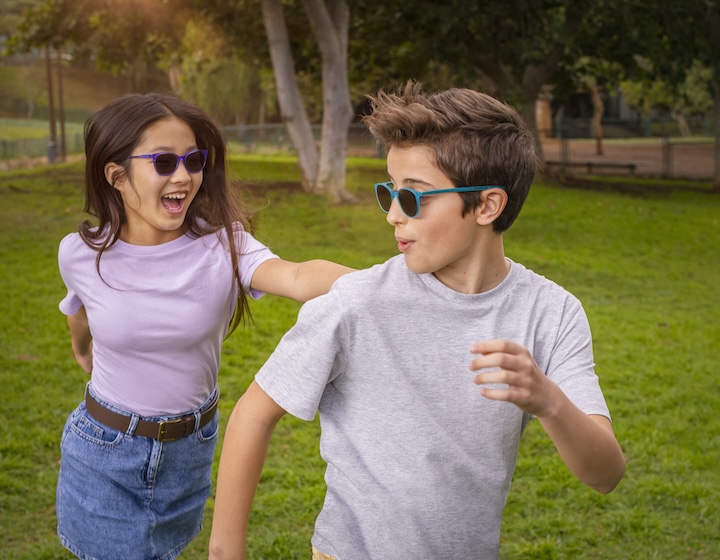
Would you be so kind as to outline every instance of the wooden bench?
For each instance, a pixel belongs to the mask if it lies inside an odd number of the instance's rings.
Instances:
[[[584,168],[588,174],[592,173],[594,169],[598,169],[602,168],[609,169],[623,169],[627,171],[631,174],[634,174],[637,166],[633,163],[603,162],[592,162],[588,161],[584,162],[572,161],[565,162],[557,161],[546,161],[545,165],[549,167],[570,168]]]

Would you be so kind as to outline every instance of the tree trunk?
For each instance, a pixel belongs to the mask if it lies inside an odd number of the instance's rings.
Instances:
[[[544,153],[537,122],[536,105],[540,92],[546,78],[545,73],[540,66],[527,66],[524,71],[522,83],[517,80],[506,66],[492,56],[478,57],[476,65],[476,70],[486,88],[488,94],[499,98],[503,95],[523,99],[519,111],[520,115],[531,133],[535,141],[537,158],[544,164]]]
[[[600,88],[596,85],[589,85],[593,106],[593,114],[592,118],[596,149],[596,155],[604,155],[603,144],[602,116],[604,112],[604,104],[600,92]]]
[[[48,96],[49,123],[50,129],[50,143],[48,149],[48,162],[51,164],[55,163],[57,140],[56,125],[54,109],[54,98],[52,74],[52,67],[50,55],[50,50],[49,46],[45,46],[45,57],[47,78]]]
[[[523,75],[521,86],[524,102],[521,109],[521,114],[525,122],[529,128],[535,140],[537,159],[544,165],[544,151],[537,124],[536,109],[537,102],[542,88],[547,82],[557,66],[559,59],[555,55],[549,56],[544,64],[526,66]]]
[[[168,68],[167,72],[170,89],[175,95],[179,95],[181,82],[182,69],[179,55],[172,55],[168,64]]]
[[[537,93],[535,96],[527,100],[522,106],[520,110],[521,117],[528,127],[535,141],[537,158],[542,163],[544,163],[544,151],[537,123],[537,109],[536,111]]]
[[[536,112],[536,104],[542,89],[555,71],[563,55],[564,45],[558,45],[548,53],[544,62],[525,66],[521,79],[516,78],[508,67],[491,55],[478,57],[476,64],[476,71],[487,84],[491,94],[497,96],[501,94],[512,97],[519,98],[521,103],[520,114],[535,139],[537,159],[544,164],[544,151],[538,128]],[[577,14],[567,14],[566,28],[571,29],[576,26]]]
[[[713,84],[714,112],[715,128],[715,150],[713,184],[714,190],[720,192],[720,81],[716,78]]]
[[[673,109],[671,112],[671,116],[676,122],[678,126],[681,136],[685,138],[692,136],[692,132],[689,126],[686,118],[680,111]]]
[[[302,188],[307,192],[313,192],[317,181],[318,167],[318,157],[311,125],[305,109],[296,79],[293,58],[283,11],[281,0],[262,0],[263,20],[268,39],[281,116],[287,127],[289,135],[296,150],[301,174]]]
[[[63,85],[62,64],[62,57],[59,47],[56,51],[57,68],[58,76],[58,108],[60,124],[60,161],[65,162],[67,158],[66,137],[65,117]]]
[[[304,7],[318,44],[322,62],[323,116],[318,177],[315,192],[330,195],[335,203],[354,201],[354,196],[346,190],[346,172],[345,155],[347,144],[349,126],[353,117],[353,109],[350,99],[347,69],[347,52],[349,21],[349,10],[345,0],[304,0]]]

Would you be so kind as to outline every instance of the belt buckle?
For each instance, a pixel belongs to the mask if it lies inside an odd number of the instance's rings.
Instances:
[[[177,440],[182,438],[185,434],[179,437],[164,437],[167,432],[167,426],[185,423],[186,419],[182,418],[178,418],[178,419],[166,421],[159,422],[158,434],[156,438],[159,442],[168,442]]]

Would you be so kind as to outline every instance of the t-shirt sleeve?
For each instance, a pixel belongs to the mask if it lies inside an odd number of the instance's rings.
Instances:
[[[577,407],[587,414],[597,414],[610,418],[610,414],[596,375],[593,355],[591,331],[586,314],[579,301],[570,297],[566,302],[562,320],[547,369],[547,374],[560,388]]]
[[[244,290],[254,299],[259,299],[264,293],[264,292],[250,288],[252,277],[256,269],[264,262],[270,259],[279,257],[275,254],[266,246],[255,238],[249,233],[245,231],[241,224],[235,223],[233,228],[235,237],[236,246],[240,252],[239,265],[239,270]]]
[[[71,234],[61,240],[58,250],[58,264],[61,276],[67,290],[65,297],[60,301],[59,308],[62,313],[66,315],[73,315],[79,311],[83,305],[83,303],[73,288],[73,284],[71,274],[71,262],[75,253],[73,249],[73,241],[76,241],[77,234]]]
[[[286,333],[273,353],[257,374],[255,380],[262,389],[280,406],[289,413],[301,419],[310,421],[314,418],[327,385],[345,370],[346,356],[349,351],[349,339],[343,315],[343,310],[337,290],[333,288],[329,293],[306,302],[300,310],[296,324]]]

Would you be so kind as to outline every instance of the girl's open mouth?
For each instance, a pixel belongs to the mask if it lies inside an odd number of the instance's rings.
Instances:
[[[171,213],[178,213],[182,211],[186,194],[184,193],[170,193],[172,194],[165,195],[161,197],[162,204],[167,211]]]

